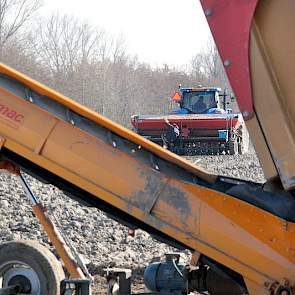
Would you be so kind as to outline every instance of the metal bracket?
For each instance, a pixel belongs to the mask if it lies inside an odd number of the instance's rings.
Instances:
[[[109,288],[108,293],[108,295],[130,295],[131,293],[131,270],[129,269],[111,268],[113,269],[104,269],[104,271],[107,277],[108,286],[116,281],[118,285],[119,288],[114,291],[112,290],[114,289]]]
[[[110,144],[115,148],[117,148],[117,143],[114,139],[114,134],[110,131],[107,132],[107,137]]]
[[[91,294],[90,289],[90,280],[76,280],[66,279],[61,282],[61,291],[60,295],[89,295]]]
[[[50,218],[46,213],[46,210],[39,201],[37,197],[30,188],[30,187],[24,176],[20,172],[19,178],[24,190],[32,205],[32,209],[35,215],[39,221],[62,261],[72,277],[77,278],[84,280],[85,276],[89,274],[87,270],[85,275],[83,272],[83,268],[84,269],[88,270],[84,264],[82,268],[77,261],[77,259],[73,254],[70,249],[64,237],[57,228]],[[80,262],[82,260],[78,260]]]

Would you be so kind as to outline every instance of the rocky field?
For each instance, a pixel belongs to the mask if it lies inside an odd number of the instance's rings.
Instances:
[[[147,233],[138,230],[134,238],[129,237],[127,228],[110,219],[103,213],[96,209],[83,206],[70,199],[55,187],[43,184],[32,178],[28,178],[34,192],[38,195],[42,202],[59,220],[61,229],[65,233],[76,248],[89,262],[89,269],[93,275],[101,274],[103,267],[127,267],[135,270],[135,281],[137,278],[136,273],[141,270],[154,257],[161,257],[165,252],[174,250],[173,249],[152,239]],[[15,239],[33,239],[50,246],[49,242],[32,213],[29,203],[16,177],[3,172],[0,176],[1,181],[0,192],[0,241],[7,241]],[[187,159],[211,172],[261,182],[265,179],[254,151],[251,149],[247,155],[227,156],[200,156]],[[98,285],[97,294],[106,294],[101,285],[102,279],[97,279]]]

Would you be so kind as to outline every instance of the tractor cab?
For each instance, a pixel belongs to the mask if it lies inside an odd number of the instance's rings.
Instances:
[[[173,111],[173,113],[178,114],[207,114],[214,113],[221,114],[225,113],[225,105],[224,98],[221,98],[225,95],[220,94],[221,90],[220,88],[205,88],[179,88],[174,94],[172,98],[173,101],[179,104],[179,108]]]

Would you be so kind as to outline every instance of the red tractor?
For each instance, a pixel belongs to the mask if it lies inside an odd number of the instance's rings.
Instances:
[[[179,106],[172,114],[166,115],[132,115],[131,122],[136,132],[148,139],[180,155],[207,155],[228,154],[232,155],[247,152],[249,144],[249,136],[243,121],[241,114],[233,113],[232,110],[227,108],[227,94],[221,92],[221,88],[205,87],[199,88],[180,88],[175,93],[172,98]]]

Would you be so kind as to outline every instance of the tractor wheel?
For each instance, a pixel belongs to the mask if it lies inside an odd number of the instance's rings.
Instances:
[[[238,150],[239,154],[244,154],[248,152],[249,148],[250,139],[249,138],[249,134],[247,129],[245,125],[243,125],[240,129],[239,131],[240,135],[240,140],[238,146]]]
[[[229,141],[227,144],[227,148],[229,156],[230,155],[234,155],[238,154],[238,144],[237,140],[232,140],[234,141]]]
[[[15,241],[2,244],[0,247],[0,288],[3,288],[11,286],[17,286],[17,294],[46,295],[53,295],[60,294],[60,284],[64,277],[64,273],[61,264],[51,252],[45,247],[34,241]]]

